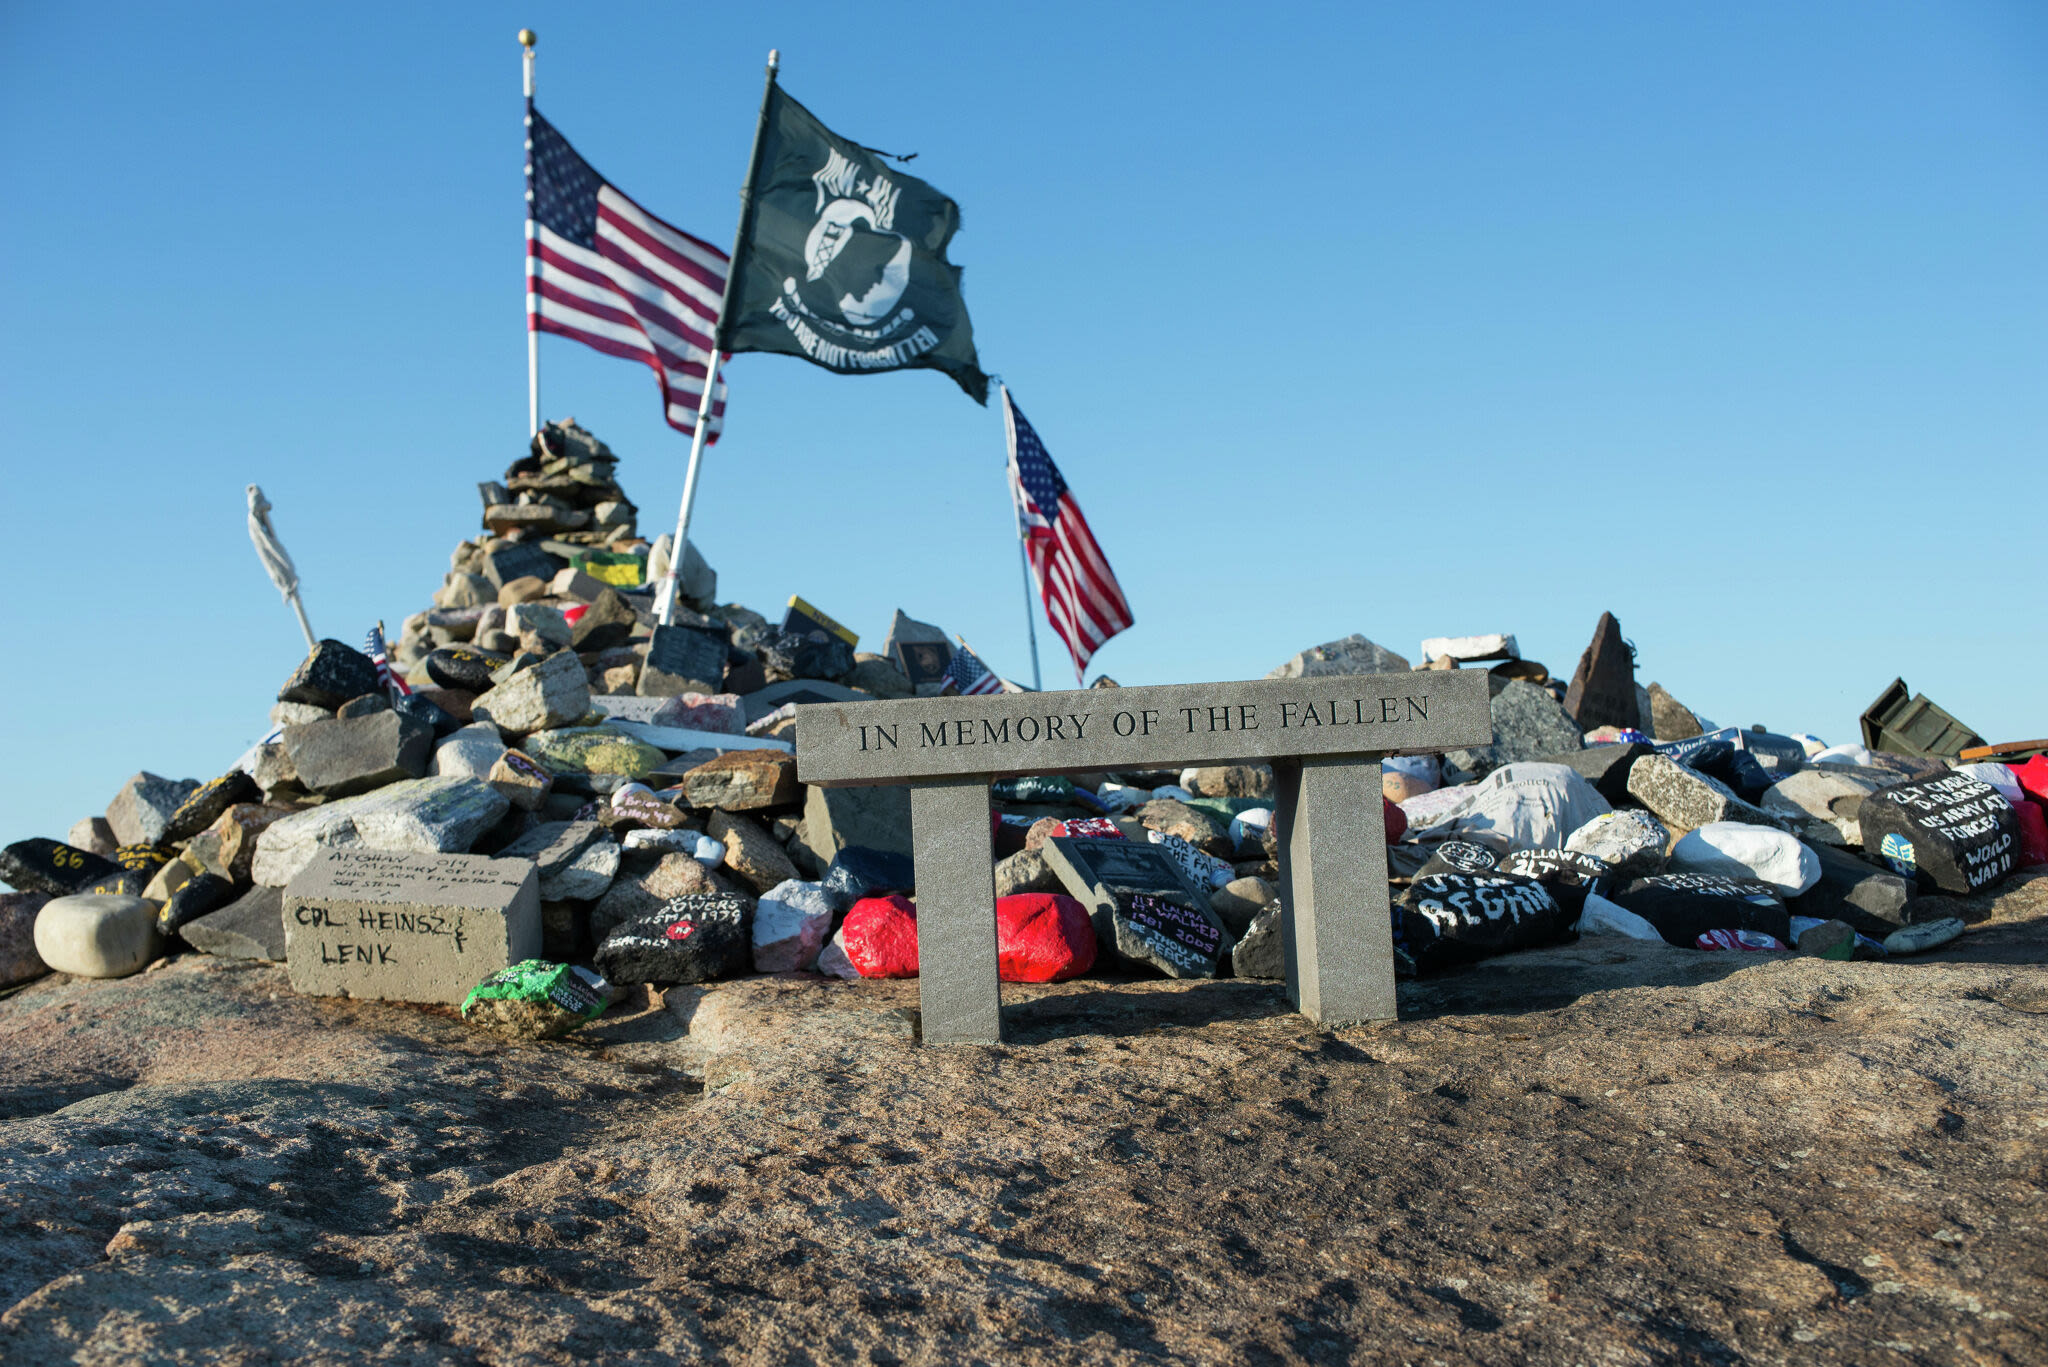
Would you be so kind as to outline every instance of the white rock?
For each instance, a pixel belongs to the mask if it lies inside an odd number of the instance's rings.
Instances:
[[[509,801],[483,781],[466,777],[432,777],[391,784],[374,792],[329,803],[281,819],[262,832],[252,871],[255,883],[283,887],[323,849],[359,846],[370,849],[421,852],[463,852],[509,810]]]
[[[1794,836],[1776,829],[1735,822],[1717,822],[1704,825],[1682,837],[1673,847],[1668,864],[1668,872],[1714,874],[1731,877],[1757,879],[1773,885],[1789,896],[1809,890],[1820,879],[1821,867],[1818,856]]]
[[[818,956],[816,972],[849,980],[859,980],[862,975],[852,963],[844,947],[843,930],[834,934]]]
[[[645,828],[628,832],[621,843],[624,850],[655,850],[694,855],[700,840],[704,839],[701,833],[685,829],[668,830]],[[724,846],[719,843],[719,851],[722,856]]]
[[[775,973],[808,970],[816,961],[830,929],[834,911],[821,883],[786,880],[762,896],[756,906],[753,927],[753,964],[756,972]]]
[[[1654,817],[1643,811],[1629,809],[1601,815],[1571,833],[1563,848],[1568,852],[1599,858],[1611,866],[1616,877],[1624,878],[1653,876],[1663,870],[1669,833]]]
[[[1495,633],[1451,638],[1428,638],[1421,642],[1421,658],[1426,661],[1447,657],[1461,661],[1470,661],[1521,658],[1514,634]]]
[[[1657,941],[1663,938],[1646,919],[1595,893],[1589,893],[1576,930],[1581,935],[1612,935],[1641,940]]]
[[[305,703],[279,701],[270,708],[270,720],[279,727],[332,718],[335,714],[332,710]]]
[[[2010,803],[2017,804],[2026,800],[2025,793],[2009,767],[2001,763],[1980,762],[1951,765],[1954,772],[1970,776],[1997,789]]]
[[[507,629],[514,634],[532,633],[546,643],[558,646],[570,644],[574,631],[559,608],[548,604],[529,602],[510,606],[507,613]]]
[[[1880,790],[1880,784],[1832,767],[1813,767],[1795,773],[1773,785],[1760,800],[1761,809],[1786,818],[1798,834],[1811,841],[1833,845],[1861,845],[1862,839],[1857,813],[1865,796]]]
[[[1562,849],[1568,836],[1594,818],[1613,810],[1588,780],[1566,765],[1524,761],[1501,766],[1476,784],[1459,789],[1457,801],[1426,824],[1431,836],[1467,832],[1494,832],[1507,837],[1515,848]],[[1414,819],[1409,802],[1402,809]]]
[[[85,977],[110,978],[131,975],[157,958],[163,946],[156,928],[156,904],[139,897],[115,895],[79,895],[53,899],[39,910],[33,931],[36,951],[51,970]]]
[[[487,779],[492,769],[507,750],[496,728],[487,722],[474,722],[450,734],[437,745],[434,751],[432,773],[437,776],[469,777]]]

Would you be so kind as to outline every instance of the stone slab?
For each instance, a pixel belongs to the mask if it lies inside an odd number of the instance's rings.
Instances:
[[[795,748],[789,741],[771,737],[758,737],[622,720],[613,717],[606,722],[609,727],[671,754],[703,750],[731,751],[740,750],[772,750],[789,753]]]
[[[1276,764],[1275,822],[1280,858],[1283,956],[1289,995],[1301,1015],[1326,1026],[1396,1018],[1395,980],[1378,754],[1358,757],[1319,756]]]
[[[1003,1039],[988,786],[974,778],[920,785],[910,792],[918,877],[918,967],[923,1040],[927,1044],[1000,1043]]]
[[[922,781],[936,778],[1214,765],[1298,756],[1422,753],[1492,742],[1488,677],[1481,671],[1429,671],[1405,674],[1337,676],[871,702],[805,704],[797,708],[796,750],[801,781],[826,786]]]
[[[282,912],[283,889],[258,885],[229,905],[189,922],[179,928],[179,934],[194,950],[217,957],[277,962],[286,960],[287,948]]]
[[[324,849],[291,880],[282,901],[291,987],[302,994],[458,1004],[483,977],[542,952],[538,873],[532,861],[453,854],[414,854],[352,849]]]

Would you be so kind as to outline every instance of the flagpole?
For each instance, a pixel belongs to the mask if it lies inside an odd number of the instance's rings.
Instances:
[[[536,277],[542,264],[534,251],[535,235],[535,212],[532,132],[535,86],[535,45],[538,37],[532,29],[521,29],[517,35],[523,50],[523,90],[525,101],[526,200],[527,206],[525,233],[527,244],[526,270]],[[540,412],[538,367],[537,286],[530,284],[527,293],[527,345],[529,436],[540,431]]]
[[[1022,572],[1028,636],[1033,670],[1033,691],[1043,691],[1035,624],[1033,584],[1027,552],[1027,532],[1017,494],[1017,481],[1015,467],[1015,433],[1008,387],[999,383],[1002,400],[1013,504]]]
[[[771,49],[767,61],[763,99],[741,193],[742,201],[731,255],[714,330],[707,369],[693,432],[691,448],[667,576],[660,591],[659,621],[662,626],[672,625],[676,603],[680,596],[680,576],[688,548],[688,532],[721,362],[728,310],[736,277],[740,271],[752,206],[752,188],[759,169],[779,62],[779,50]]]

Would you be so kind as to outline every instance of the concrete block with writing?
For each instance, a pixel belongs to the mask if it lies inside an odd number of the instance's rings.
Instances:
[[[533,861],[454,854],[418,854],[346,848],[322,850],[286,887],[283,913],[290,981],[303,994],[458,1004],[483,977],[541,953],[541,922],[537,872]]]

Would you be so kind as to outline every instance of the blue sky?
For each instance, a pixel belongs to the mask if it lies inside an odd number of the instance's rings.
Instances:
[[[782,48],[784,85],[840,133],[897,152],[964,206],[955,246],[985,366],[1007,378],[1094,522],[1139,619],[1096,663],[1126,683],[1257,676],[1300,648],[1358,630],[1412,657],[1422,636],[1504,630],[1567,675],[1603,609],[1616,612],[1651,678],[1715,719],[1852,739],[1856,715],[1896,673],[1995,740],[2048,734],[2040,527],[2048,372],[2048,11],[2031,4],[1276,6],[555,5],[143,6],[17,3],[0,10],[6,325],[1,331],[9,644],[0,690],[0,840],[61,833],[136,770],[208,778],[252,741],[303,644],[245,538],[243,485],[267,489],[317,631],[350,640],[423,607],[478,513],[474,487],[519,454],[525,419],[518,26],[540,31],[540,105],[598,168],[657,214],[727,243],[768,47]],[[730,433],[706,464],[696,530],[728,597],[767,611],[799,592],[875,642],[895,606],[964,634],[1001,671],[1028,676],[999,421],[934,372],[843,379],[785,357],[743,355],[732,364]],[[688,446],[664,426],[647,371],[544,338],[544,407],[606,437],[650,531],[671,522]],[[1048,638],[1047,682],[1072,677]]]

